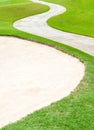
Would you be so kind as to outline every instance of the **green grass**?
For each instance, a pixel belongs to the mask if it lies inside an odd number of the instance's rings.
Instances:
[[[85,64],[86,68],[86,70],[84,78],[74,92],[73,92],[67,97],[45,108],[35,112],[35,113],[29,115],[21,120],[17,122],[4,127],[5,128],[1,128],[1,130],[94,130],[94,57],[72,48],[67,46],[50,40],[37,36],[33,35],[14,29],[12,26],[13,21],[15,21],[15,20],[25,16],[25,14],[23,14],[24,16],[20,15],[15,18],[14,4],[13,6],[10,6],[10,10],[9,9],[8,9],[6,13],[4,11],[4,15],[2,21],[2,25],[0,25],[0,34],[3,35],[10,35],[36,41],[41,43],[46,44],[60,50],[72,55],[78,58]],[[37,9],[39,8],[37,11],[37,14],[39,10],[39,12],[39,13],[48,9],[46,6],[41,6],[41,7],[37,5]],[[10,17],[10,11],[11,9],[12,11],[12,20],[8,19],[7,16],[8,14]],[[36,12],[33,7],[33,2],[32,5],[31,12],[35,13],[36,15]],[[5,8],[4,6],[0,12],[1,13],[3,13],[3,8]],[[3,23],[7,23],[5,27],[4,27]],[[15,9],[18,5],[15,4]],[[19,4],[19,7],[23,5],[21,4]],[[27,6],[26,6],[27,8],[29,7]],[[6,19],[5,17],[6,15]]]
[[[30,0],[0,0],[0,6],[2,6],[3,4],[3,6],[11,4],[15,4],[24,3],[30,2]]]
[[[48,20],[48,24],[53,27],[63,31],[75,33],[88,36],[94,37],[94,0],[53,0],[55,1],[51,0],[43,0],[46,1],[56,3],[61,5],[65,7],[66,7],[67,10],[68,11],[63,14],[61,14],[52,18]]]

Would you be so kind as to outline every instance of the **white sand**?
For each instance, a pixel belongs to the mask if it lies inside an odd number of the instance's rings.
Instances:
[[[13,24],[14,27],[20,30],[33,34],[37,35],[53,40],[61,43],[66,44],[73,47],[83,51],[89,54],[94,56],[94,38],[86,37],[88,36],[83,36],[79,35],[66,32],[58,30],[49,26],[48,25],[46,22],[50,17],[63,13],[66,11],[66,8],[59,5],[46,2],[45,2],[38,0],[33,0],[31,1],[47,5],[50,7],[50,10],[44,13],[28,17],[22,19],[17,21]]]
[[[70,94],[79,83],[80,81],[83,77],[85,68],[83,64],[77,59],[73,57],[59,51],[53,48],[33,42],[20,39],[11,37],[6,37],[0,36],[0,127],[20,119],[30,113],[41,108],[50,104],[51,103],[61,99]]]

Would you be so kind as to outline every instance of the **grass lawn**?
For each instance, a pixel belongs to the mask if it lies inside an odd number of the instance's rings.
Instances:
[[[83,35],[85,35],[89,36],[94,37],[94,0],[53,0],[55,1],[51,0],[43,0],[46,1],[56,3],[62,5],[67,8],[67,11],[63,14],[61,14],[52,18],[48,20],[48,24],[53,27],[64,31],[75,33]]]
[[[3,6],[11,4],[17,4],[30,2],[30,0],[0,0],[0,6]]]
[[[74,92],[73,92],[67,97],[47,107],[35,112],[34,113],[29,115],[21,120],[17,122],[7,126],[3,128],[0,129],[3,130],[94,130],[94,57],[72,48],[67,46],[44,38],[33,35],[17,30],[12,27],[12,23],[16,20],[26,16],[27,15],[31,15],[42,12],[48,10],[48,7],[38,4],[28,3],[30,2],[24,3],[25,2],[13,5],[0,6],[0,14],[2,21],[1,23],[0,21],[0,35],[10,35],[19,37],[40,42],[40,43],[47,44],[67,53],[79,58],[85,64],[86,68],[85,76],[84,78]],[[19,8],[23,8],[23,12],[17,9]],[[36,5],[37,9],[35,11],[35,7]],[[90,25],[92,29],[92,24],[90,24]],[[19,15],[15,15],[19,13]],[[28,6],[25,5],[28,4]]]

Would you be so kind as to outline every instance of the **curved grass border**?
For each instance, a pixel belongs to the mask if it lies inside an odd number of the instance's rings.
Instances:
[[[84,78],[74,92],[73,92],[67,97],[47,107],[35,112],[34,113],[29,115],[21,120],[15,123],[9,125],[3,128],[0,129],[3,130],[73,130],[93,130],[94,128],[94,84],[94,57],[82,52],[78,50],[67,46],[68,45],[63,45],[59,43],[46,39],[45,38],[29,34],[15,29],[11,26],[10,25],[9,29],[2,29],[2,31],[0,31],[0,35],[14,36],[17,37],[35,41],[51,46],[59,50],[74,56],[80,59],[85,64],[86,68],[86,70]]]

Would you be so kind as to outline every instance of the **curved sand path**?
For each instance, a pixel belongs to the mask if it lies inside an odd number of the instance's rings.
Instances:
[[[75,88],[83,77],[85,68],[83,64],[77,59],[67,54],[61,52],[53,48],[49,47],[45,45],[38,44],[34,42],[29,41],[11,37],[0,36],[0,127],[2,127],[7,124],[15,121],[20,119],[28,114],[32,113],[32,112],[50,104],[51,103],[61,99],[62,98],[70,94]]]
[[[33,34],[41,36],[58,42],[63,43],[78,49],[83,51],[94,56],[94,38],[92,38],[88,37],[75,34],[64,32],[53,28],[47,25],[46,21],[51,17],[57,15],[66,11],[67,10],[63,7],[59,5],[54,4],[46,2],[44,2],[37,0],[33,0],[31,1],[47,5],[50,7],[50,10],[47,12],[37,15],[32,16],[30,17],[24,18],[15,22],[15,23],[12,25],[16,28],[23,31]]]

